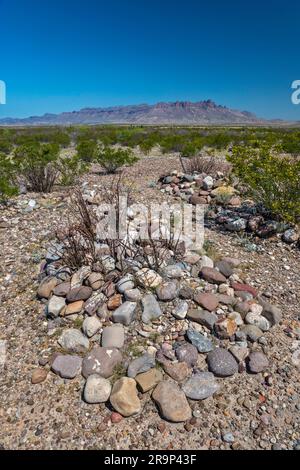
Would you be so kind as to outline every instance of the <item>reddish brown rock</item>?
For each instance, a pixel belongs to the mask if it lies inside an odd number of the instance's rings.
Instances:
[[[208,293],[204,293],[200,292],[202,293],[196,293],[194,297],[195,302],[196,302],[205,309],[209,311],[212,311],[216,309],[219,303],[218,299],[214,294]]]
[[[217,270],[213,268],[207,267],[203,267],[200,272],[201,277],[207,281],[211,283],[218,284],[226,283],[226,278]]]
[[[115,295],[111,297],[108,301],[107,306],[109,310],[116,310],[122,303],[122,296],[119,294],[115,294]]]
[[[247,285],[249,284],[245,284],[233,282],[232,281],[231,286],[235,291],[240,292],[247,292],[253,295],[253,297],[256,297],[258,294],[257,290],[251,286]]]
[[[42,382],[46,380],[47,376],[48,375],[47,370],[39,368],[37,369],[36,369],[32,372],[31,379],[32,384],[37,384]]]

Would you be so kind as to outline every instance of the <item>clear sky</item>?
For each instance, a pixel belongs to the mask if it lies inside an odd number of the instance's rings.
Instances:
[[[291,83],[300,77],[300,1],[265,0],[212,0],[208,1],[194,0],[0,0],[0,80],[5,80],[7,87],[7,105],[0,105],[0,116],[21,117],[90,107],[163,101],[212,99],[221,104],[238,109],[251,111],[262,117],[300,120],[300,107],[291,103]]]

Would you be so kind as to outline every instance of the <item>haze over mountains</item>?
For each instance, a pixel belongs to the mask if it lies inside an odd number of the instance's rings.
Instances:
[[[236,124],[262,124],[268,122],[247,111],[234,110],[222,105],[218,105],[209,99],[205,101],[195,102],[180,101],[174,102],[161,102],[153,105],[145,104],[99,108],[85,108],[78,111],[66,112],[58,114],[51,114],[47,113],[42,116],[34,116],[22,119],[12,118],[0,119],[0,125],[20,126],[51,125],[99,124],[149,124],[153,125],[158,124],[199,125],[206,125],[215,124],[219,125]]]

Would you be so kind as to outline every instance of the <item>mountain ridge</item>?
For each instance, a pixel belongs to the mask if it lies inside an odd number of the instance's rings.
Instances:
[[[149,104],[145,103],[133,105],[127,105],[104,107],[89,107],[83,108],[77,111],[63,112],[58,114],[50,113],[46,113],[41,116],[31,116],[27,118],[8,118],[0,119],[0,125],[63,125],[86,124],[159,124],[196,124],[200,125],[213,124],[257,124],[269,122],[248,111],[241,111],[229,108],[225,106],[216,104],[213,100],[205,100],[195,102],[187,101],[161,102],[154,104]]]

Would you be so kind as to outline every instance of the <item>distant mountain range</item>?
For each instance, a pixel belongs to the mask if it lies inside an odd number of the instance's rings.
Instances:
[[[42,116],[34,116],[22,119],[12,118],[0,119],[0,125],[11,126],[63,125],[90,124],[138,124],[159,125],[163,124],[192,125],[209,125],[214,124],[218,125],[239,124],[262,124],[270,122],[259,118],[255,115],[246,111],[233,110],[225,106],[218,105],[209,99],[205,101],[195,102],[180,101],[174,102],[162,102],[152,105],[146,104],[122,106],[118,106],[103,108],[85,108],[78,111],[66,112],[58,114],[51,114],[47,113]],[[277,120],[272,122],[278,123],[281,121]]]

